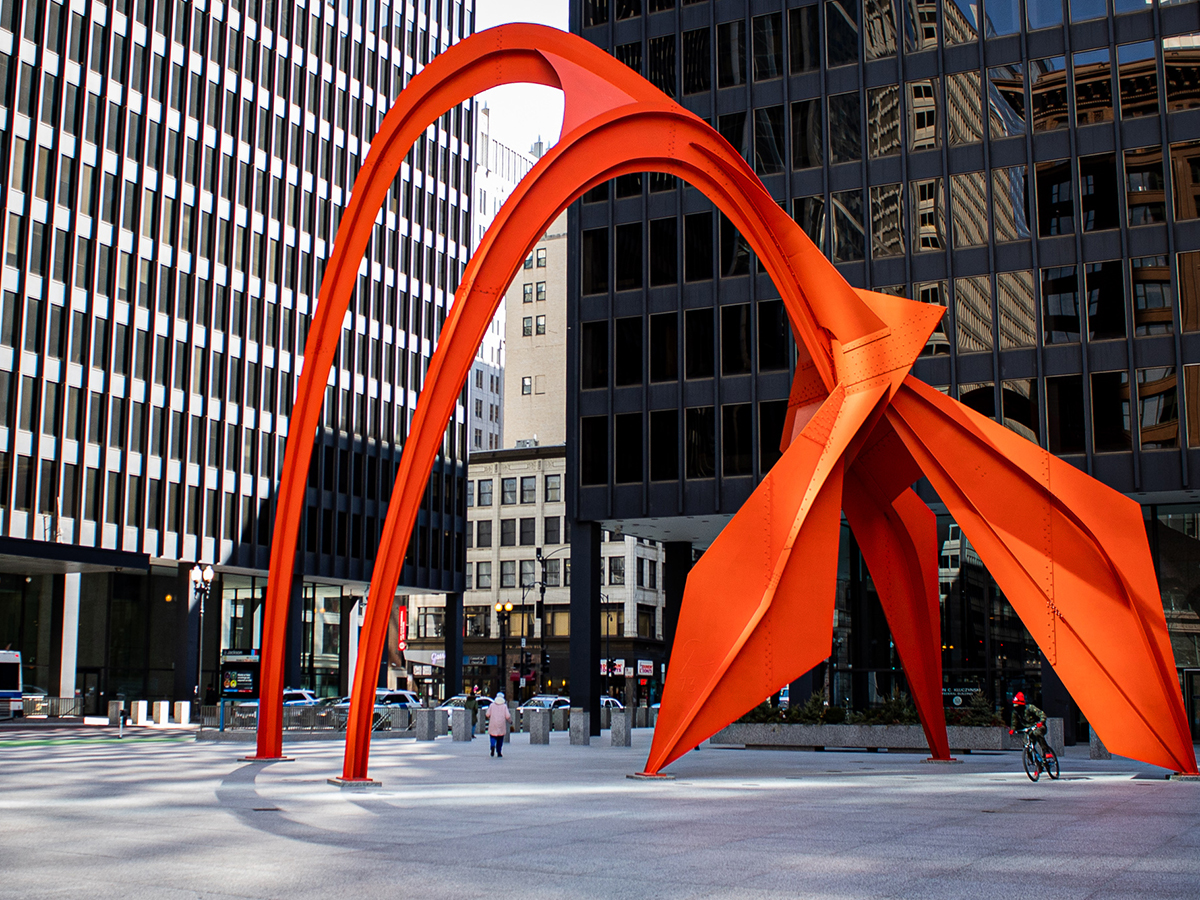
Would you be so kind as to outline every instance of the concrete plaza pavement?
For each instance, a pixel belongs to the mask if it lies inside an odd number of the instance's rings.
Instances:
[[[1067,749],[1060,782],[1028,782],[1016,753],[967,754],[959,765],[927,765],[918,754],[760,751],[705,747],[670,766],[675,781],[627,780],[644,763],[652,733],[635,730],[632,749],[607,747],[607,735],[582,748],[555,732],[550,746],[532,746],[519,734],[501,761],[489,758],[487,742],[380,740],[372,748],[372,773],[384,786],[350,792],[325,783],[341,771],[341,743],[287,743],[292,762],[255,764],[238,761],[251,745],[197,743],[188,732],[129,728],[121,741],[107,728],[0,727],[0,898],[436,898],[840,898],[1200,898],[1200,783],[1166,782],[1164,771],[1126,760],[1090,761],[1085,746]]]

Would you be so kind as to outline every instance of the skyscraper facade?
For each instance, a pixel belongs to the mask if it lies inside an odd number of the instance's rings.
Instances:
[[[751,2],[692,0],[574,0],[570,26],[713,125],[747,160],[773,195],[852,284],[948,307],[914,373],[1142,503],[1192,726],[1200,732],[1200,606],[1192,561],[1200,557],[1200,374],[1197,195],[1200,16],[1196,4],[1126,0],[990,0],[846,0]],[[570,274],[568,465],[568,509],[580,541],[589,529],[617,527],[668,542],[668,555],[708,544],[777,457],[793,356],[778,295],[735,229],[699,192],[660,174],[621,178],[585,196],[570,220],[578,262]],[[978,690],[999,707],[1018,688],[1042,692],[1047,705],[1074,722],[1070,702],[955,523],[942,514],[939,526],[947,704]],[[830,702],[864,709],[903,684],[868,571],[847,529],[843,537],[834,643],[829,661],[804,684],[825,689]],[[575,560],[580,604],[594,605]]]
[[[257,648],[275,492],[307,330],[340,216],[375,131],[403,85],[432,57],[473,27],[471,2],[317,2],[137,0],[2,0],[0,7],[0,212],[5,250],[0,324],[0,642],[23,650],[27,681],[60,695],[82,692],[89,712],[111,696],[188,699],[212,686],[219,650]],[[303,526],[287,680],[328,694],[346,689],[356,603],[365,591],[395,468],[428,360],[468,254],[472,115],[468,103],[446,114],[419,139],[384,205],[359,280],[328,387]],[[448,430],[404,570],[404,584],[454,590],[462,573],[466,431],[461,406]],[[186,574],[196,562],[217,568],[202,620]]]

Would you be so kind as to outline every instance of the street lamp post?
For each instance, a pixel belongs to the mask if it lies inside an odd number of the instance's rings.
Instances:
[[[509,618],[513,609],[513,605],[510,601],[506,603],[496,602],[495,607],[501,632],[500,677],[499,691],[503,691],[505,687],[504,682],[508,675],[506,646]]]
[[[197,679],[195,690],[196,707],[199,708],[201,700],[201,686],[203,675],[203,643],[204,609],[214,576],[214,571],[211,565],[202,567],[197,563],[190,572],[190,578],[199,608]]]
[[[605,657],[605,692],[606,696],[611,696],[611,668],[612,664],[611,651],[611,621],[612,611],[609,605],[609,597],[605,594],[601,592],[600,596],[604,605],[605,623],[605,642],[606,646]]]

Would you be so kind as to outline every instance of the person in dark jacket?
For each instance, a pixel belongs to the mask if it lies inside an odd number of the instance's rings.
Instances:
[[[1047,759],[1053,758],[1054,754],[1045,739],[1046,731],[1046,717],[1043,711],[1031,703],[1027,703],[1023,692],[1017,692],[1013,699],[1013,705],[1010,734],[1027,727],[1031,728],[1031,738],[1036,741],[1043,755]]]

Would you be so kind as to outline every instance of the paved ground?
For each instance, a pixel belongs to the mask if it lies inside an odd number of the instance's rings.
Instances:
[[[339,790],[324,779],[340,772],[340,744],[290,744],[297,761],[264,765],[239,763],[237,745],[196,744],[189,735],[153,730],[117,742],[108,729],[2,728],[0,732],[0,898],[421,898],[846,898],[1200,898],[1200,783],[1166,782],[1161,771],[1124,760],[1090,762],[1085,747],[1067,748],[1060,782],[1029,783],[1015,753],[967,755],[960,766],[931,766],[908,754],[774,752],[703,748],[670,767],[678,780],[652,783],[625,779],[644,762],[651,733],[635,732],[635,748],[572,747],[557,733],[551,746],[530,746],[522,735],[500,761],[488,758],[486,741],[424,743],[398,739],[376,744],[372,772],[385,786],[368,792]]]

